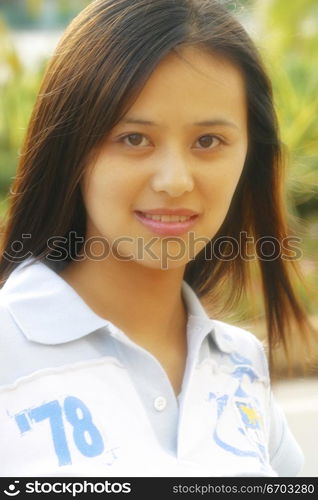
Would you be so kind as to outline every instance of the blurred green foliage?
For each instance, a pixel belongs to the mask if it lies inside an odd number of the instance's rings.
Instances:
[[[35,0],[0,0],[0,142],[0,219],[4,214],[7,208],[6,197],[15,174],[19,152],[26,130],[28,122],[44,70],[45,60],[41,62],[36,70],[28,68],[22,61],[12,42],[11,31],[8,26],[16,28],[25,27],[31,28],[36,27],[47,28],[46,17],[45,13],[49,7],[50,20],[51,27],[65,26],[69,20],[88,4],[90,0],[59,0],[55,1]],[[53,17],[55,25],[52,20],[52,13],[56,13]]]
[[[27,124],[34,102],[35,96],[40,80],[41,71],[34,73],[25,72],[18,56],[14,50],[10,42],[10,35],[3,21],[0,20],[0,36],[2,48],[0,55],[0,89],[1,93],[0,110],[0,198],[4,197],[8,190],[15,173],[19,149],[24,137]],[[0,204],[0,216],[4,208],[4,203]]]
[[[83,8],[89,3],[89,0],[0,0],[0,6],[1,14],[8,24],[15,29],[51,29],[62,28]]]
[[[252,26],[253,31],[252,35],[262,54],[273,84],[275,102],[280,124],[281,138],[287,149],[287,183],[286,190],[289,212],[295,215],[293,228],[301,239],[302,257],[299,261],[307,289],[297,283],[299,293],[307,307],[308,312],[318,318],[317,303],[318,277],[318,261],[317,257],[318,241],[318,78],[318,0],[295,0],[288,2],[277,0],[255,0],[253,7]]]
[[[297,215],[306,216],[318,215],[318,70],[318,0],[294,0],[290,3],[279,0],[256,0],[253,10],[254,14],[254,30],[258,33],[256,37],[273,82],[275,100],[280,122],[282,139],[287,146],[289,153],[288,188],[290,207]]]

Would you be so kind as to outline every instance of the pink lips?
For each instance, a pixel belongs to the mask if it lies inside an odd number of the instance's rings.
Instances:
[[[157,221],[147,218],[143,212],[139,211],[135,211],[136,218],[144,225],[155,233],[160,235],[171,236],[176,236],[181,235],[187,232],[196,222],[199,216],[198,214],[191,215],[195,212],[193,212],[188,210],[185,214],[186,210],[166,210],[166,214],[164,209],[160,213],[159,210],[153,211],[149,210],[147,214],[155,215],[155,211],[159,215],[182,215],[191,216],[189,220],[182,222],[165,222]]]
[[[179,208],[175,209],[171,208],[157,208],[155,209],[137,210],[136,212],[142,213],[146,213],[150,215],[172,215],[189,216],[198,215],[198,213],[192,210],[185,208]]]

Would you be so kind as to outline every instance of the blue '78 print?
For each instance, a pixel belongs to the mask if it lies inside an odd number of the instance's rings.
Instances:
[[[64,401],[63,408],[57,399],[46,403],[38,407],[25,410],[15,415],[15,420],[21,433],[31,430],[31,424],[43,421],[47,419],[50,425],[52,439],[59,466],[69,465],[72,463],[71,456],[67,441],[64,425],[65,418],[73,428],[73,437],[75,445],[81,454],[87,457],[94,457],[100,455],[104,450],[104,444],[101,434],[93,422],[91,413],[85,404],[79,399],[72,396],[67,396]]]

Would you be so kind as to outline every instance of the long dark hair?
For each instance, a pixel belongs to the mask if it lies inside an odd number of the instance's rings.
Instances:
[[[241,232],[245,231],[256,239],[271,237],[279,242],[287,235],[282,192],[282,156],[276,118],[273,106],[271,85],[256,48],[244,29],[220,2],[212,0],[96,0],[80,13],[68,27],[49,64],[31,117],[16,176],[10,192],[10,206],[3,231],[0,266],[0,284],[4,283],[11,271],[29,254],[40,259],[50,257],[52,252],[46,243],[51,236],[58,235],[66,238],[70,261],[74,251],[69,236],[71,231],[85,238],[86,226],[86,215],[80,189],[80,182],[90,153],[98,148],[105,137],[132,105],[152,72],[165,55],[187,45],[199,47],[225,57],[240,68],[245,80],[248,108],[249,150],[242,174],[225,221],[211,242],[224,235],[238,240]],[[288,355],[289,322],[293,319],[304,336],[308,326],[306,316],[294,293],[286,262],[281,258],[259,259],[268,332],[270,359],[273,347],[281,340]],[[208,246],[186,265],[184,278],[200,297],[217,292],[226,279],[229,294],[227,304],[235,305],[248,284],[248,263],[239,256],[233,260],[210,259]],[[23,256],[14,245],[15,240],[23,241]],[[30,234],[32,238],[22,239],[24,234]],[[8,254],[17,258],[7,259]]]

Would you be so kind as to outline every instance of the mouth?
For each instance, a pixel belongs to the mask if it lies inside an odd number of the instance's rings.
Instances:
[[[193,215],[189,216],[185,215],[171,215],[149,214],[139,211],[135,211],[136,218],[145,226],[154,232],[161,235],[174,235],[174,236],[183,234],[189,230],[196,222],[199,216],[198,214]]]

